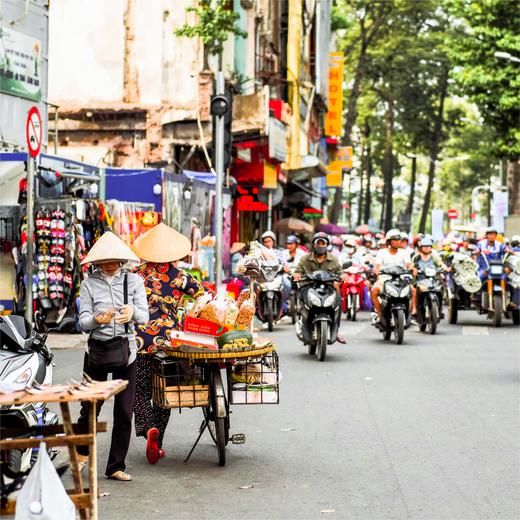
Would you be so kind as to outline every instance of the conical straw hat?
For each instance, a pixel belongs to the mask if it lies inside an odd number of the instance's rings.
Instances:
[[[230,250],[230,254],[234,254],[242,250],[246,245],[245,243],[239,242],[234,242],[231,247]]]
[[[163,223],[160,223],[136,239],[131,246],[133,250],[141,259],[149,262],[160,263],[172,262],[183,258],[189,254],[191,250],[191,243],[189,239],[177,231]]]
[[[110,231],[107,231],[97,240],[87,255],[81,263],[82,264],[113,260],[119,260],[125,262],[130,260],[131,261],[139,262],[140,260],[133,252],[120,238]]]

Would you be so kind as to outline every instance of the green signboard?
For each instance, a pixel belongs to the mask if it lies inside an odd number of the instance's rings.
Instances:
[[[0,27],[0,91],[15,96],[39,102],[42,96],[40,70],[41,58],[41,41],[25,34],[5,27]]]

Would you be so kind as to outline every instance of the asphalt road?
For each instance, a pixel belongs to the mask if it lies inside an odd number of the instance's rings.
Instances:
[[[144,458],[144,440],[133,438],[126,465],[135,480],[126,484],[103,479],[110,434],[99,434],[100,491],[110,495],[100,497],[100,518],[105,519],[307,519],[321,518],[364,519],[516,519],[520,517],[519,492],[519,330],[508,323],[500,329],[489,328],[485,318],[465,311],[456,327],[442,322],[437,336],[423,335],[415,327],[406,332],[404,346],[384,342],[363,314],[359,323],[343,322],[342,330],[349,344],[330,346],[327,360],[321,363],[306,354],[289,324],[279,325],[273,335],[278,346],[283,376],[280,406],[234,406],[231,421],[232,433],[246,433],[246,445],[228,445],[228,466],[218,468],[216,449],[206,433],[188,464],[182,463],[195,439],[202,416],[199,408],[172,414],[164,445],[169,455],[151,467]],[[79,377],[82,351],[76,348],[56,351],[55,382]],[[100,418],[110,421],[111,403],[107,403]]]

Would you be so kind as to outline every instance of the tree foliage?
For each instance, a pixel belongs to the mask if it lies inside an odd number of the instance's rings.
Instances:
[[[243,37],[247,37],[247,33],[239,28],[236,23],[240,17],[239,13],[233,11],[228,8],[228,2],[225,0],[218,0],[214,3],[209,0],[200,0],[198,7],[191,6],[186,8],[186,13],[192,13],[196,15],[197,21],[194,25],[185,24],[175,31],[175,35],[190,38],[199,37],[203,43],[206,52],[215,55],[221,55],[224,44],[230,34]]]

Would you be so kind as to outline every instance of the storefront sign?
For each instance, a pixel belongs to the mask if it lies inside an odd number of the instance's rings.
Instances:
[[[263,188],[268,189],[277,189],[277,170],[276,165],[271,163],[265,162],[264,165],[264,169]]]
[[[41,41],[37,39],[17,31],[0,26],[0,91],[5,93],[35,101],[40,101],[42,97],[40,72],[41,50]]]
[[[269,117],[269,133],[268,138],[269,156],[271,159],[275,159],[281,162],[285,162],[287,160],[288,150],[288,137],[287,126],[281,121],[273,117]]]
[[[342,52],[332,52],[329,56],[329,69],[328,106],[328,111],[325,120],[325,134],[329,136],[341,136],[343,131],[342,124],[343,92],[343,82],[344,56]]]
[[[327,187],[341,187],[342,183],[342,175],[343,169],[352,169],[352,158],[353,150],[351,146],[342,146],[337,148],[335,154],[335,159],[326,166],[329,172],[327,175]]]

